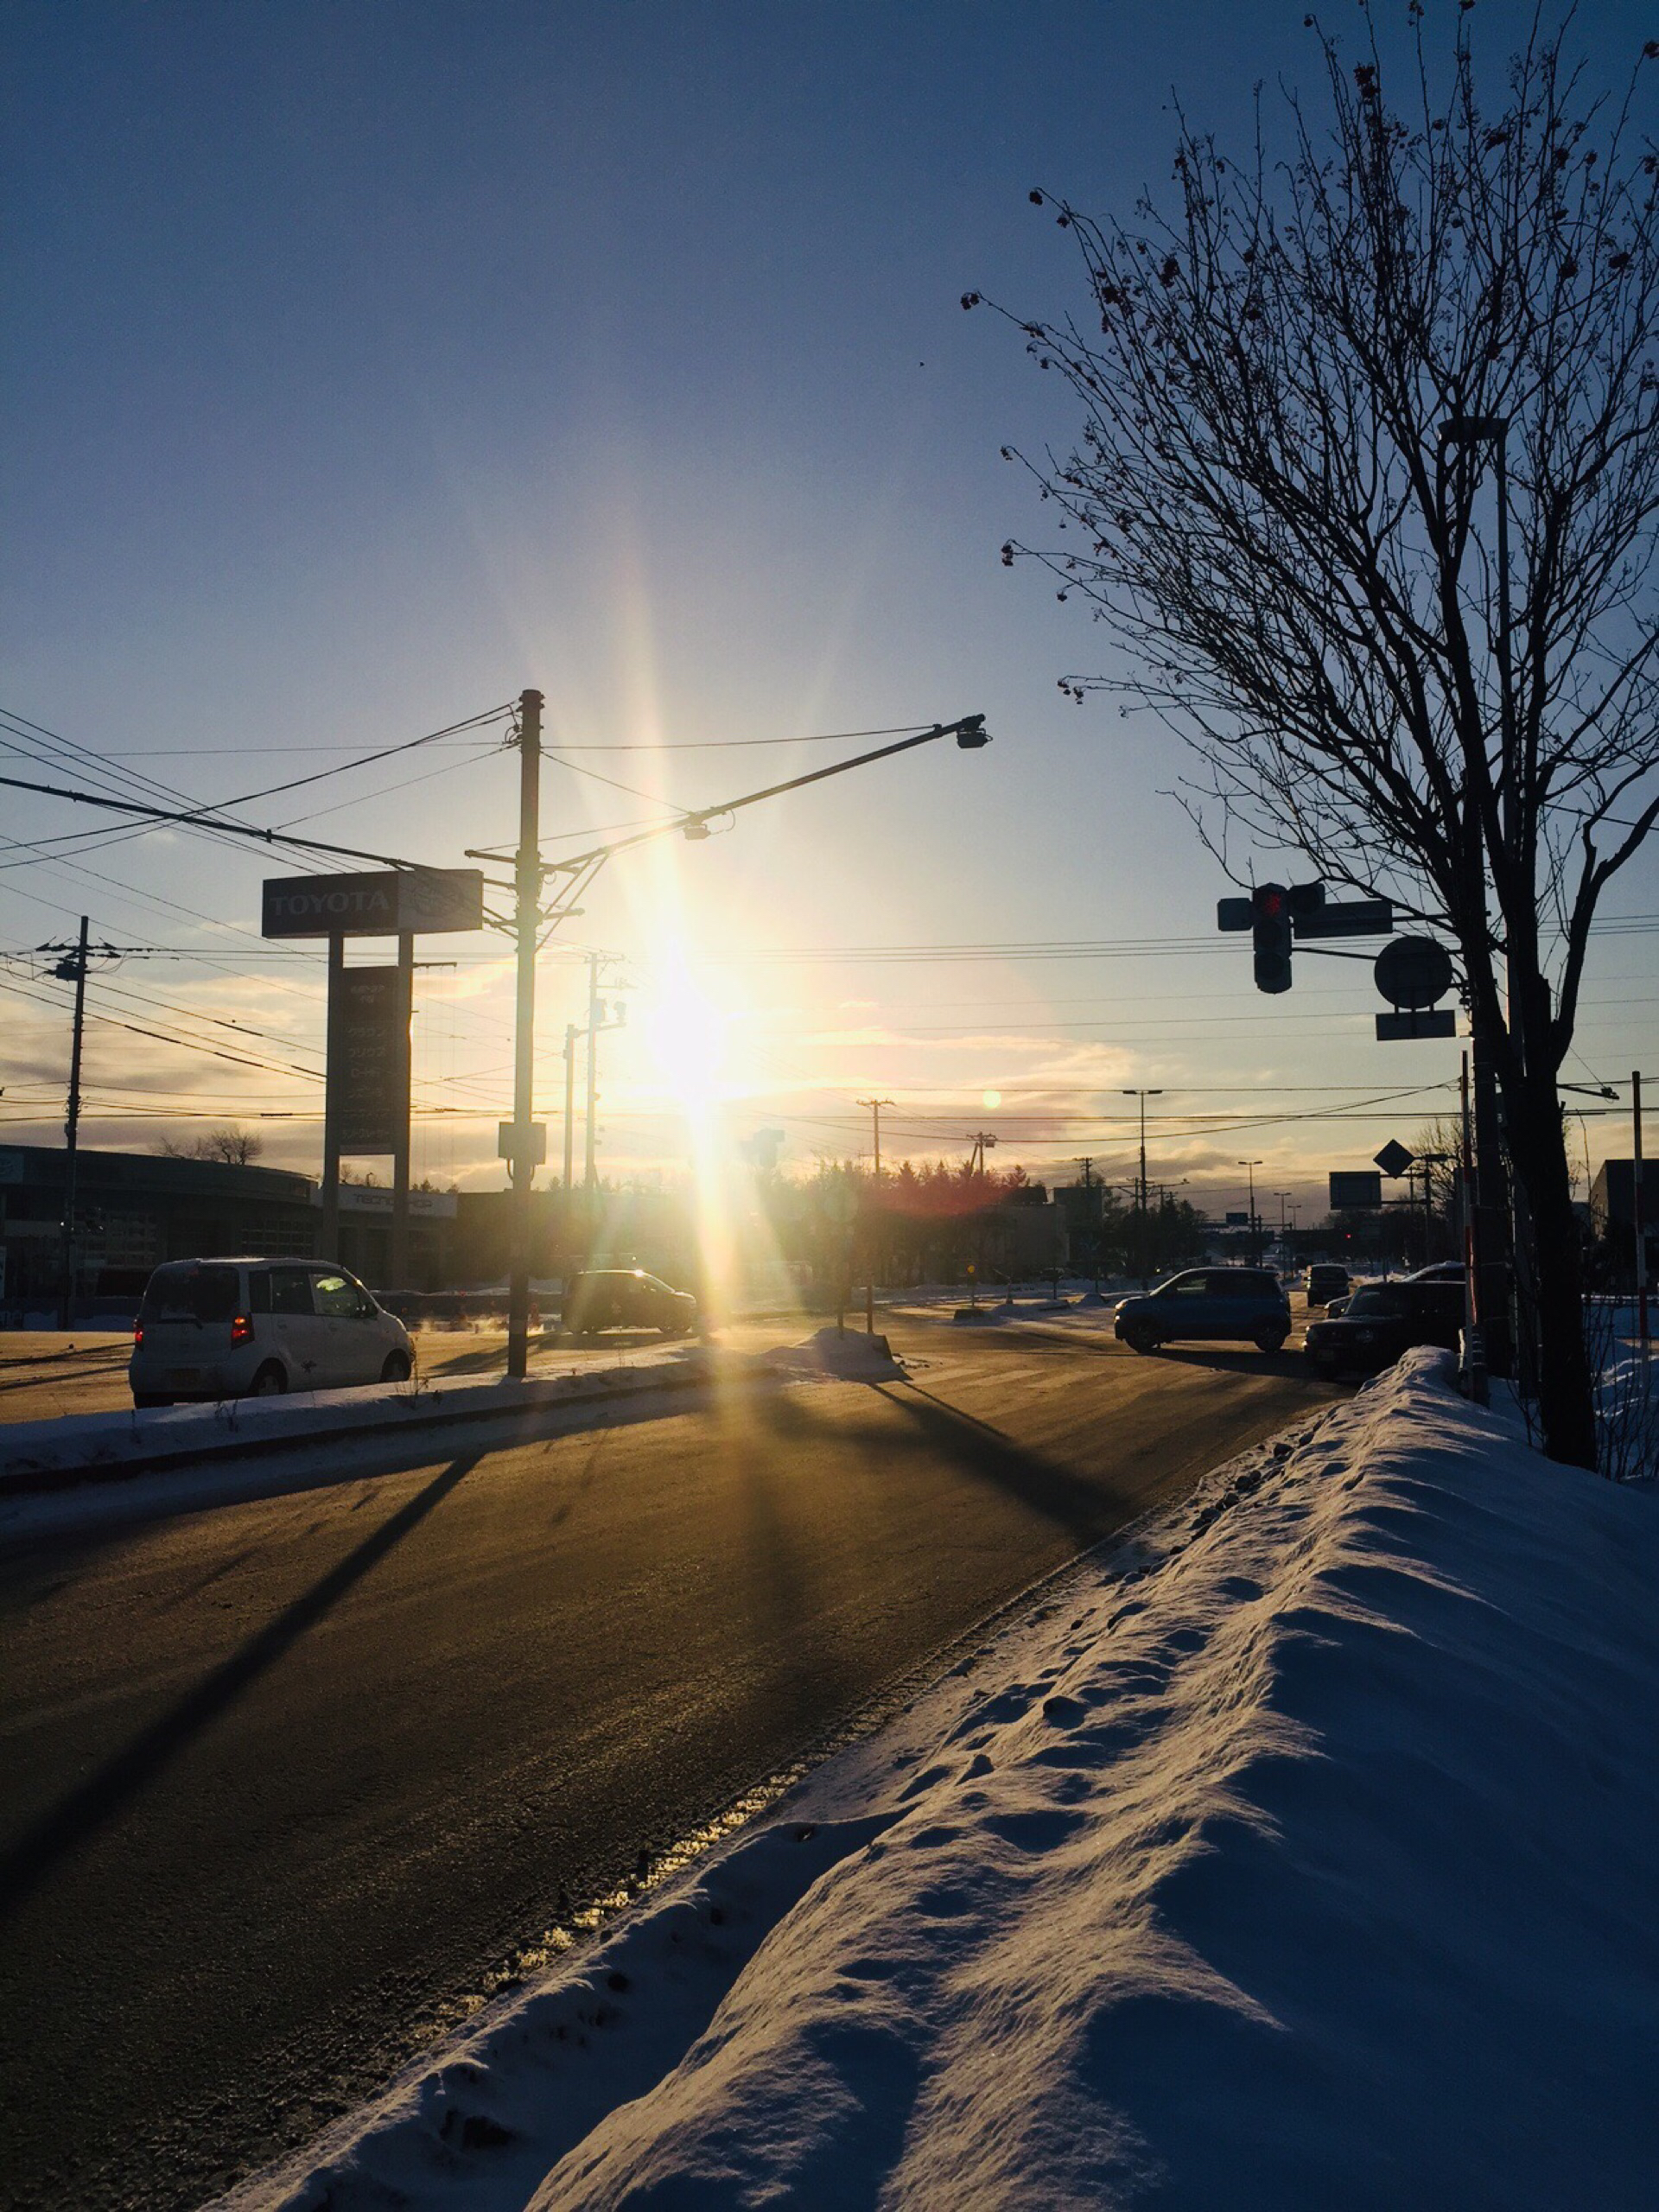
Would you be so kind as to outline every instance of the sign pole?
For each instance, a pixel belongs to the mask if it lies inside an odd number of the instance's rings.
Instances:
[[[515,872],[517,959],[513,1133],[514,1152],[510,1166],[512,1199],[508,1327],[507,1374],[515,1380],[527,1376],[532,1222],[531,1198],[535,1162],[531,1137],[533,1109],[536,960],[541,919],[542,870],[539,826],[542,693],[526,689],[519,702],[520,798],[519,840]]]
[[[339,1246],[339,1193],[340,1149],[340,1020],[345,961],[343,933],[331,931],[327,938],[327,1035],[323,1154],[318,1258],[337,1260]]]
[[[410,1142],[409,1063],[410,1059],[414,955],[414,934],[400,931],[397,939],[398,1013],[403,1064],[400,1087],[406,1105],[397,1127],[397,1144],[393,1155],[393,1190],[389,1264],[390,1286],[397,1291],[410,1288],[409,1249]]]

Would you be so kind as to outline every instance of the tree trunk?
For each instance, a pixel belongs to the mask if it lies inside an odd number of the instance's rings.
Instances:
[[[1597,1458],[1593,1387],[1584,1337],[1582,1246],[1578,1219],[1573,1211],[1563,1122],[1552,1082],[1522,1078],[1504,1096],[1512,1160],[1531,1211],[1535,1264],[1539,1408],[1546,1454],[1555,1461],[1594,1470]]]

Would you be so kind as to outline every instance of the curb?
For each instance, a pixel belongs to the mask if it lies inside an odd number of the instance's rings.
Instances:
[[[701,1388],[712,1379],[709,1369],[632,1370],[640,1379],[620,1385],[614,1378],[595,1389],[584,1375],[528,1381],[523,1388],[535,1395],[518,1396],[509,1402],[447,1408],[438,1390],[388,1402],[400,1410],[391,1418],[328,1421],[272,1434],[238,1437],[233,1428],[208,1442],[58,1466],[0,1463],[0,1497],[42,1494],[94,1483],[113,1482],[220,1459],[272,1455],[314,1445],[384,1438],[386,1433],[505,1419],[613,1401],[657,1391]]]

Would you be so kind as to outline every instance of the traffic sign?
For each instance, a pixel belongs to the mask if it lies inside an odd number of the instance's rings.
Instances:
[[[1294,918],[1295,936],[1300,939],[1386,934],[1393,926],[1392,903],[1388,899],[1371,899],[1321,906],[1309,911],[1297,910]]]
[[[1379,994],[1397,1009],[1430,1008],[1453,984],[1453,963],[1446,947],[1433,939],[1401,936],[1385,946],[1374,963],[1374,977]]]
[[[1377,1167],[1386,1175],[1393,1179],[1402,1177],[1414,1162],[1415,1155],[1396,1141],[1391,1140],[1374,1158]]]
[[[1376,1033],[1378,1041],[1403,1041],[1423,1039],[1448,1039],[1457,1036],[1455,1010],[1448,1008],[1409,1009],[1375,1016]]]

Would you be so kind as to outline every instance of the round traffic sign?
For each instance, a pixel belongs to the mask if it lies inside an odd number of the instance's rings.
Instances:
[[[1376,957],[1374,966],[1375,982],[1382,996],[1397,1008],[1419,1009],[1433,1006],[1453,984],[1453,965],[1446,947],[1431,939],[1402,937],[1393,939]]]

